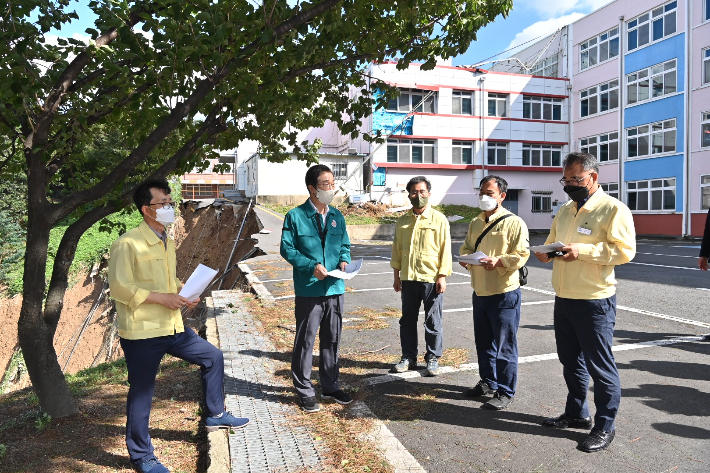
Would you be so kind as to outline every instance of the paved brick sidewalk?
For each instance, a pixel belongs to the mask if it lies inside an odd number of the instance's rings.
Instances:
[[[212,295],[221,349],[225,355],[225,388],[227,409],[237,416],[250,418],[251,422],[245,428],[233,431],[229,436],[229,444],[232,472],[246,473],[295,471],[306,466],[317,470],[325,447],[321,442],[315,442],[306,429],[288,421],[288,417],[294,414],[294,408],[279,402],[276,394],[285,388],[271,373],[274,369],[273,362],[262,354],[275,351],[270,341],[260,335],[256,327],[258,323],[251,315],[241,310],[240,293],[235,291],[214,291]]]

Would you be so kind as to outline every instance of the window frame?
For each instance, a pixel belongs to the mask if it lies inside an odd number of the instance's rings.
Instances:
[[[619,79],[615,79],[590,87],[586,89],[580,90],[580,118],[584,118],[600,114],[609,111],[617,109],[619,106]],[[594,97],[594,106],[596,111],[593,113],[589,113],[590,106],[592,97]],[[610,107],[612,99],[612,93],[615,93],[616,99],[616,107]],[[608,105],[606,110],[602,110],[603,101],[606,94],[606,100]],[[584,104],[585,100],[587,103],[587,114],[583,116]]]
[[[436,140],[412,139],[397,139],[389,138],[387,141],[387,154],[386,156],[387,162],[405,163],[414,164],[436,164]],[[421,148],[421,161],[414,161],[415,148]],[[401,160],[401,150],[405,149],[408,149],[408,160]],[[431,148],[431,161],[424,159],[428,157],[425,154],[425,148],[427,149]],[[391,150],[396,148],[397,157],[396,161],[391,159]]]
[[[657,213],[676,212],[677,185],[677,181],[676,177],[667,177],[665,178],[658,178],[626,182],[626,204],[632,212],[639,213]],[[655,209],[651,208],[653,200],[652,192],[661,192],[662,209]],[[665,191],[673,190],[673,208],[665,208]],[[647,209],[637,209],[639,201],[637,197],[641,194],[646,194]],[[630,194],[636,194],[636,198],[635,205],[632,206]],[[661,181],[663,185],[654,187],[653,182]],[[674,181],[672,186],[665,184],[670,180]],[[644,187],[640,187],[640,184],[644,184]]]
[[[580,72],[604,63],[618,57],[620,53],[619,48],[620,42],[619,27],[616,26],[579,44],[579,67]],[[614,38],[616,41],[616,54],[611,56],[611,45]],[[601,60],[602,52],[602,45],[606,44],[607,55],[606,59]],[[592,49],[594,52],[594,65],[590,61]],[[585,62],[584,57],[586,53],[586,66],[584,66]]]
[[[452,114],[458,115],[473,116],[473,107],[474,93],[470,91],[454,90],[452,93]],[[460,102],[459,107],[461,111],[458,113],[454,111],[454,102],[457,98]],[[465,114],[463,104],[464,100],[468,100],[469,106],[469,112]]]
[[[678,74],[677,69],[678,59],[676,58],[627,74],[625,78],[626,88],[627,105],[633,105],[643,103],[669,95],[674,94],[678,92]],[[655,79],[659,77],[662,79],[662,83],[663,93],[657,96],[653,96],[654,85]],[[673,91],[666,92],[666,76],[672,73],[675,82]],[[649,92],[647,97],[639,100],[639,96],[640,86],[645,81]],[[635,89],[634,96],[634,102],[631,101],[632,96],[631,91],[632,85]],[[652,72],[657,68],[662,68],[657,72]],[[674,63],[671,67],[670,63]]]
[[[700,148],[706,148],[710,147],[710,110],[705,112],[701,112],[701,121],[700,123],[701,127]],[[707,132],[707,142],[708,143],[704,144],[704,139]],[[708,128],[706,133],[705,128]]]
[[[562,163],[562,145],[553,145],[537,144],[523,143],[522,159],[522,165],[530,167],[561,167]],[[545,166],[544,162],[545,159],[544,152],[550,150],[550,164]],[[533,164],[534,158],[534,151],[536,151],[539,150],[539,164]],[[529,151],[528,160],[529,164],[525,164],[526,158],[526,151]],[[556,152],[557,156],[555,160],[554,152]],[[555,166],[554,162],[560,163]]]
[[[474,146],[474,142],[472,141],[452,140],[452,164],[471,165],[473,164]],[[470,162],[465,162],[464,157],[464,150],[469,150],[470,154],[469,158]],[[455,156],[455,150],[460,150],[460,155],[457,159]],[[461,161],[456,163],[456,160]]]
[[[389,98],[387,106],[385,110],[389,112],[410,113],[410,112],[419,113],[431,113],[436,114],[438,107],[438,93],[434,91],[424,90],[412,88],[399,88],[400,95],[395,98]],[[423,104],[430,104],[432,112],[425,112]],[[416,96],[422,96],[415,106],[413,98]],[[425,103],[423,100],[431,91],[433,94]],[[396,109],[391,107],[393,101],[396,100],[397,104]],[[401,101],[406,94],[407,101],[404,105]],[[420,108],[421,106],[421,110],[414,110]]]
[[[554,54],[544,59],[538,61],[533,67],[530,71],[530,74],[534,76],[545,77],[558,77],[558,54]],[[552,70],[554,66],[554,73]]]
[[[559,98],[535,96],[536,95],[523,95],[523,119],[546,121],[556,121],[563,122],[562,113],[563,99]],[[545,118],[545,103],[550,103],[550,118]],[[539,112],[540,118],[533,118],[535,105],[539,104]],[[554,118],[556,109],[559,113],[559,118]]]
[[[626,32],[627,36],[626,43],[626,51],[630,52],[660,41],[678,32],[678,0],[671,1],[657,6],[641,14],[626,22]],[[654,39],[655,26],[659,18],[662,19],[661,28],[663,31],[659,38]],[[639,33],[645,25],[648,36],[647,41],[643,44],[639,44]],[[666,28],[666,17],[673,15],[673,31],[667,31],[671,28]],[[634,33],[634,40],[632,44],[632,33]],[[663,10],[656,16],[659,9]],[[634,44],[633,48],[630,46]]]
[[[677,153],[677,143],[678,137],[677,122],[675,118],[654,122],[625,129],[625,133],[626,159],[639,159],[661,155],[672,154]],[[663,151],[659,153],[653,153],[654,143],[654,136],[659,134],[663,136]],[[665,134],[673,131],[674,140],[673,145],[673,149],[669,151],[665,151]],[[640,137],[647,137],[646,142],[647,154],[639,154],[641,143]],[[630,145],[632,140],[636,140],[636,153],[632,156]],[[654,126],[661,125],[661,130],[654,130]],[[668,122],[672,122],[672,126],[665,127]]]
[[[486,165],[495,166],[508,166],[509,147],[507,142],[491,141],[485,141],[486,154],[485,152]],[[494,150],[495,158],[495,162],[490,162],[490,152]],[[502,164],[500,163],[501,157],[501,153],[503,162]]]
[[[580,151],[591,154],[596,157],[599,163],[616,162],[619,160],[620,149],[619,146],[619,134],[616,130],[611,132],[581,138],[579,142],[579,147]],[[601,154],[602,146],[606,145],[607,147],[606,156],[610,156],[611,147],[613,143],[616,143],[616,159],[601,159]]]
[[[329,163],[330,168],[332,172],[334,180],[343,180],[347,178],[347,163],[340,162],[336,163]]]
[[[700,175],[700,210],[706,211],[710,209],[710,174],[706,175]],[[708,205],[705,205],[703,191],[704,189],[708,189]],[[703,178],[707,178],[708,183],[703,183]]]
[[[710,45],[709,47],[703,48],[701,52],[701,57],[702,65],[701,69],[702,79],[702,85],[710,84]],[[710,3],[710,0],[705,0],[709,3]]]
[[[617,199],[619,199],[619,187],[618,182],[612,182],[610,183],[600,183],[600,186],[603,191],[608,195]],[[617,187],[614,189],[611,187],[613,186]]]
[[[508,105],[508,100],[509,94],[495,93],[487,93],[487,99],[486,103],[487,107],[486,112],[487,116],[492,117],[503,118],[507,117]],[[495,113],[491,115],[491,104],[493,104],[495,108]],[[501,104],[503,109],[501,115]]]
[[[531,205],[531,213],[552,213],[552,191],[540,191],[534,190],[530,193],[532,194]]]

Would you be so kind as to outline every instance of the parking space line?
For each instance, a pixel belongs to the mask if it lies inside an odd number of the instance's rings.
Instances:
[[[669,257],[693,258],[696,259],[698,258],[697,256],[679,255],[662,254],[654,253],[650,253],[636,252],[637,255],[645,255]]]
[[[539,301],[521,302],[521,306],[537,305],[544,304],[550,304],[554,303],[554,300],[546,300],[544,301]],[[472,311],[472,307],[467,307],[463,308],[451,309],[446,309],[442,310],[443,313],[458,312]],[[420,311],[420,315],[424,315],[424,311]]]
[[[612,351],[616,352],[661,346],[671,345],[681,343],[700,341],[705,340],[710,334],[705,335],[676,337],[671,339],[665,339],[619,345],[612,347]],[[423,377],[424,369],[416,371],[409,371],[402,373],[391,373],[370,378],[365,381],[370,385],[375,385],[405,379],[403,380]],[[529,363],[558,359],[557,353],[550,353],[546,354],[536,355],[518,358],[518,364]],[[440,366],[440,372],[442,374],[478,370],[478,363],[468,363],[461,365],[457,368],[449,366]]]
[[[678,269],[691,270],[697,271],[700,269],[696,267],[685,267],[666,265],[648,263],[644,263],[631,261],[628,264],[642,265],[647,266],[658,267],[674,269]]]
[[[391,286],[389,287],[379,288],[357,289],[350,290],[346,290],[345,294],[353,293],[373,291],[394,290]],[[289,295],[277,297],[273,298],[276,300],[295,298],[295,294],[291,294],[293,295]],[[457,282],[455,283],[447,283],[447,287],[450,286],[456,285],[471,284],[468,282]]]

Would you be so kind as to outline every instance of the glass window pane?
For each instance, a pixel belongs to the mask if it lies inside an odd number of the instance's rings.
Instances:
[[[638,156],[638,143],[637,138],[631,138],[633,139],[629,139],[627,143],[628,147],[627,152],[628,157],[634,157]]]
[[[561,120],[561,109],[562,109],[561,105],[557,104],[553,104],[553,120],[557,120],[557,121]]]
[[[652,96],[655,98],[663,95],[663,77],[664,76],[661,75],[653,77],[652,82]]]
[[[496,103],[495,99],[489,99],[488,102],[488,116],[496,116]]]
[[[603,112],[609,110],[609,94],[610,93],[606,92],[600,95],[600,112]]]
[[[638,84],[638,102],[642,101],[650,99],[649,98],[649,81],[647,78],[646,80],[640,81]]]
[[[706,59],[703,64],[703,83],[710,83],[710,60]],[[707,1],[710,2],[710,0]]]
[[[653,23],[653,41],[657,41],[663,37],[663,20],[661,17],[660,19],[654,20]]]
[[[423,150],[421,146],[412,146],[412,163],[423,163]]]
[[[523,165],[527,166],[531,165],[531,151],[528,149],[523,149]]]
[[[498,100],[497,106],[498,116],[502,117],[506,117],[506,100],[504,99],[502,100]]]
[[[635,182],[629,182],[627,185],[628,189],[636,189],[637,187]]]
[[[393,111],[397,111],[397,100],[396,98],[394,99],[389,99],[388,102],[387,110]]]
[[[459,97],[453,97],[452,102],[452,113],[455,114],[461,114],[461,98]]]
[[[651,210],[662,210],[663,208],[663,191],[659,190],[655,191],[653,191],[649,194],[651,194],[651,200],[650,204],[651,206]]]
[[[470,98],[463,98],[462,101],[462,105],[461,110],[463,114],[471,115],[472,113],[472,99]]]
[[[523,105],[523,117],[526,118],[530,119],[531,117],[531,104],[528,102],[524,102]]]
[[[581,53],[580,68],[583,70],[589,67],[589,53],[588,51],[584,51]]]
[[[387,148],[387,162],[397,162],[397,147],[395,144],[394,146],[388,145]]]
[[[660,180],[653,180],[649,183],[651,184],[651,188],[659,188],[663,187],[663,180],[659,179]]]
[[[627,95],[628,99],[628,104],[632,104],[637,102],[637,83],[633,83],[628,85],[628,91]]]
[[[706,210],[710,209],[710,187],[706,187],[702,188],[702,210]],[[706,0],[709,2],[710,4],[710,0]]]
[[[541,119],[541,108],[542,104],[539,102],[534,102],[536,103],[532,103],[532,119]]]
[[[707,123],[702,125],[702,147],[710,147],[710,123]]]
[[[664,35],[667,36],[676,32],[676,11],[666,14],[664,20]]]
[[[420,94],[411,94],[411,99],[413,110],[417,110],[415,111],[420,112],[423,110],[419,106],[422,100],[423,96]]]
[[[461,151],[463,164],[472,164],[472,149],[469,147],[465,148],[464,147]]]
[[[462,164],[462,153],[463,151],[461,147],[456,146],[452,148],[452,163],[455,164]]]
[[[669,71],[664,76],[664,94],[676,93],[676,71]]]
[[[487,151],[487,163],[490,164],[496,164],[496,149],[493,147],[489,147]]]
[[[544,103],[543,106],[543,119],[548,120],[552,120],[552,104],[550,103]]]
[[[647,136],[639,136],[638,139],[638,156],[645,156],[649,154],[649,137]]]
[[[627,200],[628,200],[627,204],[630,210],[637,210],[637,193],[635,192],[630,192],[629,191]]]
[[[640,192],[638,193],[637,194],[637,210],[648,210],[648,192]]]
[[[604,41],[606,42],[602,42],[599,46],[599,61],[601,62],[606,61],[609,57],[609,41]]]
[[[619,38],[617,37],[612,39],[609,42],[609,57],[612,58],[618,56],[619,52]]]
[[[609,160],[609,145],[607,144],[603,144],[599,146],[599,154],[598,159],[600,162],[604,162]]]
[[[661,8],[657,8],[652,11],[652,17],[655,18],[662,15],[664,10],[663,11],[663,7],[659,7]]]
[[[541,165],[540,154],[540,150],[538,149],[536,150],[532,150],[532,154],[531,165],[534,166],[539,166]]]
[[[399,162],[410,162],[410,146],[408,145],[400,145],[399,148]]]
[[[676,148],[676,130],[671,130],[664,132],[665,137],[664,138],[664,152],[674,152]]]
[[[597,103],[598,101],[598,96],[594,96],[589,99],[589,114],[592,115],[598,113]]]
[[[650,24],[646,23],[639,26],[638,31],[638,42],[639,46],[642,46],[648,43],[649,43],[649,25]]]
[[[666,5],[665,6],[665,11],[667,12],[676,8],[677,6],[677,1],[672,1],[674,2],[669,3]]]
[[[609,147],[609,161],[613,161],[618,160],[618,146],[619,146],[618,142],[613,142],[608,145]]]
[[[663,191],[664,195],[664,200],[663,209],[666,210],[675,210],[675,190],[671,189],[668,189]]]
[[[592,66],[597,64],[597,48],[596,46],[589,48],[589,65]]]
[[[638,46],[637,41],[638,43],[638,30],[628,31],[628,50],[632,50],[637,48]]]
[[[561,151],[556,150],[552,150],[552,166],[556,166],[557,167],[561,166]]]
[[[410,110],[409,99],[409,94],[404,94],[404,93],[400,95],[399,100],[399,111],[408,111]]]
[[[618,108],[618,89],[614,89],[609,92],[609,110],[615,109]]]

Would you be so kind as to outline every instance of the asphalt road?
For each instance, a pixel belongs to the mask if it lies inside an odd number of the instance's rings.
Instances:
[[[619,308],[614,341],[616,358],[622,381],[622,405],[617,417],[617,436],[609,450],[589,455],[576,449],[588,432],[550,429],[538,424],[545,417],[560,414],[564,408],[566,392],[560,363],[556,359],[552,312],[551,266],[539,263],[534,257],[529,261],[529,284],[524,288],[521,324],[518,335],[520,360],[518,389],[513,404],[503,412],[483,410],[480,402],[467,399],[461,393],[479,380],[475,370],[463,366],[434,378],[417,376],[406,379],[386,377],[390,365],[379,362],[362,363],[363,378],[372,378],[365,400],[427,472],[497,471],[612,472],[710,471],[710,342],[698,337],[710,333],[710,274],[696,270],[698,246],[678,240],[639,240],[635,261],[617,268]],[[400,296],[392,290],[392,271],[389,266],[390,245],[385,242],[352,242],[352,257],[366,260],[360,275],[347,282],[346,317],[359,307],[381,311],[387,307],[401,308]],[[470,279],[458,264],[449,278],[444,303],[444,348],[468,349],[468,363],[476,363],[472,321]],[[361,353],[369,351],[396,356],[400,354],[397,318],[387,318],[387,327],[376,330],[346,330],[358,320],[345,322],[341,353]],[[278,265],[281,270],[265,272],[263,282],[276,297],[291,297],[290,268],[285,262]],[[406,407],[422,414],[413,419],[398,408],[401,396],[410,396]],[[274,217],[261,214],[266,226],[277,233],[281,223]],[[530,244],[542,243],[545,235],[535,235]],[[462,241],[454,241],[453,253],[457,254]],[[423,329],[420,333],[420,355],[423,349]],[[694,337],[686,342],[681,337]]]

